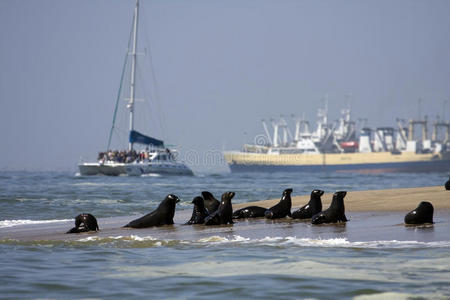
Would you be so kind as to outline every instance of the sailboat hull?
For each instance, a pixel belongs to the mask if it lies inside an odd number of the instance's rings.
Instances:
[[[126,164],[122,163],[111,163],[107,164],[93,163],[83,163],[78,165],[79,169],[81,175],[85,176],[98,175],[117,176],[121,175],[126,174],[126,167],[125,169]]]

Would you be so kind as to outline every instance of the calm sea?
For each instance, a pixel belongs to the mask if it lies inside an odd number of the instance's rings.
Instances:
[[[71,220],[81,212],[93,213],[98,219],[145,214],[153,210],[169,192],[178,195],[182,200],[177,207],[178,215],[189,215],[192,208],[191,199],[204,190],[211,191],[218,199],[225,190],[237,192],[233,203],[279,198],[285,188],[293,188],[295,195],[309,194],[311,190],[319,188],[329,192],[442,185],[449,177],[446,173],[407,174],[295,173],[206,174],[190,177],[147,176],[143,177],[84,177],[68,172],[1,172],[0,180],[0,298],[11,299],[39,298],[54,299],[70,298],[161,299],[241,298],[278,299],[318,298],[322,299],[353,298],[450,298],[450,212],[437,214],[435,218],[436,224],[430,228],[405,228],[401,223],[404,214],[393,214],[381,219],[369,215],[349,213],[351,220],[346,227],[325,227],[317,231],[307,223],[290,223],[283,230],[271,230],[272,223],[261,223],[257,226],[266,226],[267,232],[256,234],[201,235],[201,231],[196,234],[175,239],[152,236],[150,229],[141,235],[122,234],[99,238],[83,235],[74,240],[60,240],[18,241],[2,238],[2,231],[64,220]],[[358,228],[369,231],[365,235]],[[173,229],[181,228],[178,222]],[[62,232],[70,228],[61,228]]]

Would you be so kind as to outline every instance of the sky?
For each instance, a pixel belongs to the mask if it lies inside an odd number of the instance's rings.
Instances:
[[[142,69],[142,74],[153,74],[153,79],[140,81],[143,98],[148,97],[155,124],[149,134],[179,147],[182,158],[197,152],[199,165],[207,152],[218,153],[223,150],[239,149],[244,142],[251,143],[255,136],[263,133],[261,119],[279,118],[283,114],[292,125],[291,115],[304,116],[313,124],[326,96],[328,100],[330,122],[339,118],[341,108],[351,106],[353,119],[368,118],[368,126],[394,126],[396,118],[416,118],[420,115],[450,119],[450,1],[425,0],[369,1],[238,0],[222,1],[141,0],[139,32],[139,52],[148,54],[139,59],[152,63]],[[83,0],[77,1],[55,0],[0,0],[0,169],[37,170],[75,170],[80,158],[91,159],[106,148],[133,16],[134,0]]]

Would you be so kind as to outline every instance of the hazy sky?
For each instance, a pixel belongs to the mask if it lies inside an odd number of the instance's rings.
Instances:
[[[432,117],[443,115],[444,101],[448,99],[445,114],[450,119],[450,1],[333,1],[266,1],[262,0],[246,1],[168,1],[141,0],[141,48],[150,47],[155,79],[146,87],[158,102],[165,122],[165,130],[153,133],[156,137],[181,146],[182,151],[238,149],[244,141],[251,142],[254,136],[263,132],[260,119],[302,113],[314,124],[323,96],[328,94],[330,121],[339,118],[339,109],[349,104],[346,95],[351,94],[351,105],[354,118],[368,118],[370,127],[393,125],[396,117],[408,118],[418,116],[418,99],[422,98],[421,113]],[[81,1],[41,0],[0,0],[0,143],[0,169],[75,169],[80,156],[94,158],[97,152],[105,149],[109,131],[133,14],[135,0],[89,0]]]

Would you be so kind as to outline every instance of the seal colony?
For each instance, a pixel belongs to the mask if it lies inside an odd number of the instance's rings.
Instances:
[[[322,204],[321,197],[325,191],[318,189],[314,189],[311,193],[309,202],[291,213],[292,203],[291,195],[293,190],[289,188],[283,191],[281,199],[277,204],[267,208],[259,206],[250,206],[239,209],[233,212],[232,202],[231,201],[236,194],[230,191],[223,193],[220,202],[210,192],[202,191],[201,196],[197,196],[191,201],[194,206],[191,218],[184,225],[230,225],[234,224],[233,220],[253,218],[258,218],[277,219],[289,217],[293,219],[305,220],[310,221],[312,225],[329,224],[345,224],[348,220],[345,214],[345,210],[344,199],[347,194],[346,190],[334,192],[332,201],[328,209],[322,211]],[[175,195],[169,193],[154,211],[140,218],[134,220],[122,227],[127,228],[144,228],[175,224],[173,220],[175,212],[176,203],[181,200]],[[432,204],[427,201],[422,201],[417,208],[405,214],[404,225],[414,225],[433,224],[433,215],[434,209]],[[65,233],[79,233],[99,230],[97,221],[93,215],[89,214],[80,214],[75,219],[75,227]]]

